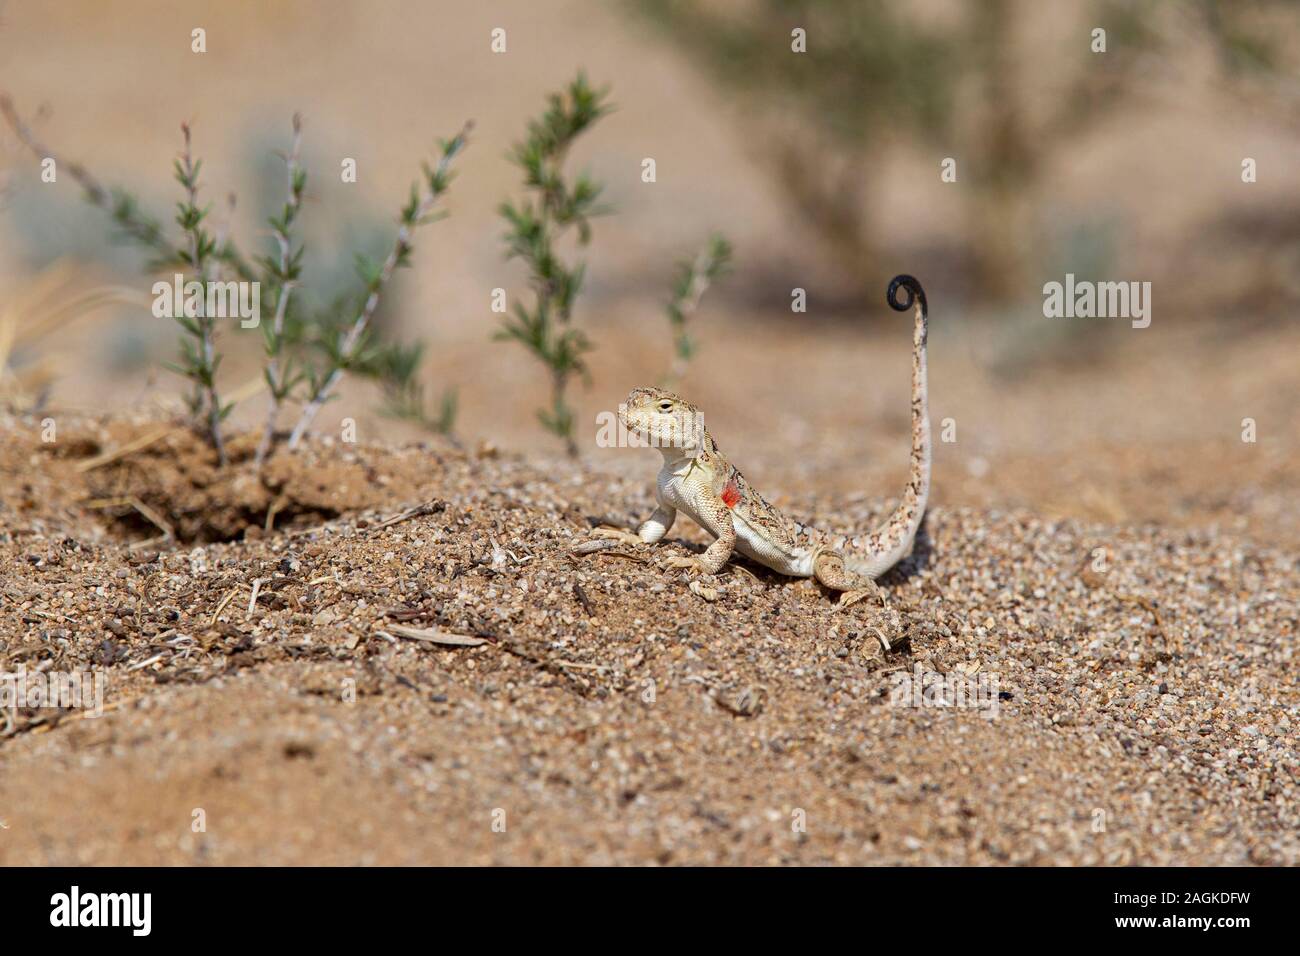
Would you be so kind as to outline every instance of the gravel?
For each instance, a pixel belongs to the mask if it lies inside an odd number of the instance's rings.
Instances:
[[[1294,864],[1300,861],[1296,667],[1298,571],[1295,553],[1214,529],[1100,524],[1009,509],[932,507],[916,554],[883,580],[888,603],[838,611],[829,592],[741,563],[710,579],[659,570],[654,561],[705,542],[698,529],[681,526],[660,546],[571,555],[597,520],[631,521],[651,508],[649,482],[452,446],[346,447],[321,441],[280,471],[282,487],[331,467],[368,476],[356,499],[289,507],[285,527],[261,534],[257,517],[230,541],[148,542],[155,528],[84,505],[108,481],[165,516],[170,501],[195,502],[150,484],[152,474],[182,481],[197,450],[183,437],[148,448],[111,474],[78,474],[75,464],[131,429],[119,423],[66,455],[29,444],[15,425],[0,457],[0,670],[104,671],[104,716],[40,706],[0,716],[0,863],[521,863]],[[889,501],[807,494],[777,501],[835,531],[865,527],[885,514]],[[477,647],[402,636],[402,630],[484,639]],[[200,533],[235,521],[227,496],[222,522],[188,521]]]

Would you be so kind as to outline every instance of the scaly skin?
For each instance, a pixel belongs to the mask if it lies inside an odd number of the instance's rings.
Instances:
[[[830,536],[791,520],[766,501],[725,457],[705,427],[699,408],[676,395],[658,388],[634,388],[619,413],[625,427],[661,451],[664,461],[657,480],[658,507],[634,537],[628,532],[603,529],[597,535],[652,544],[662,540],[681,510],[716,538],[701,557],[669,559],[668,566],[694,568],[716,575],[736,551],[782,574],[795,577],[813,577],[832,590],[841,592],[842,607],[878,592],[873,581],[910,552],[927,504],[930,478],[931,448],[928,412],[926,357],[928,322],[926,298],[920,284],[911,276],[899,275],[890,284],[886,299],[896,311],[914,310],[911,417],[912,439],[910,479],[899,506],[882,527],[863,537]],[[900,287],[908,293],[904,302],[896,297]]]

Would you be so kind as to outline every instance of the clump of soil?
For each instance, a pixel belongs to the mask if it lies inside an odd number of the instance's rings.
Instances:
[[[100,513],[113,534],[154,544],[204,544],[257,536],[278,529],[306,527],[337,516],[413,496],[421,477],[412,473],[378,474],[364,456],[342,445],[332,454],[290,454],[281,447],[259,468],[254,460],[258,436],[249,432],[232,436],[227,443],[228,464],[222,467],[212,446],[191,429],[179,423],[109,422],[91,432],[75,432],[68,441],[47,446],[50,454],[76,464],[72,471],[84,488],[84,505]],[[320,447],[333,447],[327,439]]]

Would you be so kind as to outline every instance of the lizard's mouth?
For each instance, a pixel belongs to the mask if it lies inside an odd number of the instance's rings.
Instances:
[[[648,447],[652,443],[653,433],[646,429],[638,426],[633,422],[627,422],[626,426],[628,434],[636,439],[639,443]]]
[[[620,424],[629,432],[643,438],[649,437],[648,433],[645,427],[638,422],[633,416],[629,415],[626,407],[620,407],[617,414]]]

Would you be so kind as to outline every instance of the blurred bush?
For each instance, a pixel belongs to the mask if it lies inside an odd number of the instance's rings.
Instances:
[[[966,240],[953,249],[958,277],[977,299],[996,304],[1023,297],[1030,277],[1057,254],[1050,247],[1052,233],[1037,210],[1054,161],[1161,72],[1167,80],[1191,42],[1216,48],[1225,87],[1249,74],[1275,83],[1285,75],[1276,21],[1297,25],[1298,4],[1281,0],[1162,0],[1096,0],[1060,14],[1074,18],[1047,55],[1051,73],[1026,69],[1029,44],[1042,42],[1039,32],[1030,37],[1023,22],[1041,7],[1030,0],[982,0],[978,3],[906,4],[889,0],[742,0],[724,5],[696,0],[645,0],[628,8],[649,19],[669,41],[743,100],[740,118],[794,212],[812,225],[839,271],[872,290],[888,278],[872,269],[888,231],[870,195],[874,172],[886,152],[904,145],[958,158]],[[1105,56],[1095,55],[1089,43],[1095,26],[1105,27]],[[808,53],[791,52],[791,32],[805,30]]]

